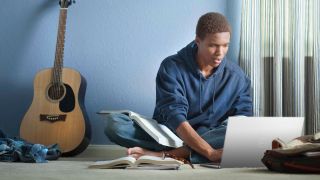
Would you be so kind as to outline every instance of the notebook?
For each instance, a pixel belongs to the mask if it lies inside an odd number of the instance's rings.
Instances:
[[[264,166],[261,160],[264,154],[267,149],[272,149],[272,140],[279,138],[283,140],[284,142],[288,142],[293,139],[300,136],[304,134],[304,117],[250,117],[236,116],[234,117],[229,117],[224,146],[221,162],[220,164],[201,164],[201,166],[220,168],[249,167],[260,167]]]

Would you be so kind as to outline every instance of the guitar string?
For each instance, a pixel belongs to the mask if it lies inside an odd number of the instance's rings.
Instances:
[[[59,30],[58,32],[57,43],[56,48],[55,61],[53,71],[52,70],[53,76],[52,89],[51,94],[52,92],[52,99],[54,100],[56,97],[56,70],[58,61],[59,41]],[[61,11],[60,9],[59,20],[59,28],[60,30],[61,16]],[[49,109],[52,109],[52,107],[50,106],[51,108]]]
[[[62,16],[61,12],[62,12],[60,8],[59,21],[59,28],[57,40],[56,53],[56,58],[55,65],[53,71],[54,75],[53,84],[53,99],[55,100],[57,96],[57,89],[56,85],[57,81],[56,83],[57,79],[57,68],[59,61],[59,41],[60,37],[61,21],[61,14]]]
[[[58,81],[57,85],[58,89],[58,97],[56,98],[60,98],[61,94],[62,95],[61,91],[62,81],[62,61],[64,50],[64,45],[63,47],[64,41],[65,35],[64,37],[65,32],[66,16],[66,11],[62,9],[61,8],[62,16],[61,22],[62,22],[61,26],[62,28],[60,33],[59,50],[60,53],[59,54],[58,69]]]
[[[62,9],[61,7],[60,11],[59,20],[59,27],[57,43],[57,48],[56,46],[57,51],[55,63],[53,71],[53,78],[51,96],[53,96],[52,98],[55,100],[61,97],[61,94],[62,96],[64,92],[61,92],[61,90],[64,91],[64,88],[60,86],[62,86],[62,61],[64,50],[64,45],[63,47],[65,35],[64,37],[66,25],[66,14],[67,16],[66,8]],[[53,90],[53,94],[52,92]]]
[[[61,49],[60,52],[61,50],[60,56],[61,54],[61,58],[59,62],[59,92],[60,94],[58,95],[62,96],[64,94],[64,90],[65,90],[63,87],[62,76],[63,64],[64,48],[65,35],[66,27],[67,10],[68,9],[63,9],[62,11],[63,17],[62,22],[63,20],[62,27],[63,25],[62,30],[62,36],[61,41],[62,41],[60,45]],[[60,89],[61,88],[63,89]]]
[[[57,70],[59,63],[60,54],[61,54],[59,46],[60,46],[60,42],[59,42],[61,38],[60,39],[61,35],[61,31],[62,11],[60,8],[59,21],[59,27],[57,40],[56,53],[56,58],[55,65],[53,71],[53,85],[52,83],[53,87],[53,99],[56,100],[58,95],[57,88],[57,79],[58,73],[57,75]]]
[[[59,86],[58,76],[59,76],[58,71],[60,61],[61,55],[60,40],[61,42],[61,31],[62,25],[60,24],[64,23],[62,21],[63,17],[63,13],[62,9],[60,9],[59,20],[59,26],[57,42],[57,51],[56,58],[57,56],[54,72],[54,81],[55,81],[53,85],[54,89],[54,99],[55,101],[58,97],[59,93],[58,91],[60,89],[56,86]],[[52,104],[51,108],[55,108],[53,106]]]
[[[65,21],[64,23],[65,15],[64,17],[64,12],[61,8],[62,13],[62,17],[61,22],[62,22],[61,27],[60,37],[59,46],[59,50],[60,54],[59,52],[60,57],[59,55],[58,68],[58,78],[57,76],[58,80],[56,81],[58,81],[57,85],[58,91],[58,95],[57,99],[60,98],[61,98],[61,88],[60,90],[62,82],[60,81],[62,80],[61,77],[61,72],[62,68],[61,63],[63,56],[63,47],[64,35],[64,31],[65,25],[64,27]]]

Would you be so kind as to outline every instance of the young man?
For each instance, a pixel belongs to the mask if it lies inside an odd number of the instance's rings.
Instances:
[[[111,141],[123,146],[128,147],[128,154],[137,158],[146,154],[160,157],[167,153],[182,158],[187,158],[193,163],[215,162],[220,161],[221,157],[228,117],[237,115],[252,116],[252,102],[250,94],[250,81],[238,65],[226,60],[225,56],[227,52],[231,34],[231,28],[228,22],[224,16],[218,13],[208,13],[200,17],[196,29],[196,39],[176,54],[168,57],[162,63],[159,69],[156,80],[156,105],[153,118],[159,122],[167,126],[181,138],[184,142],[185,146],[174,149],[165,147],[157,143],[131,120],[127,116],[120,114],[113,114],[108,116],[108,123],[105,132]]]

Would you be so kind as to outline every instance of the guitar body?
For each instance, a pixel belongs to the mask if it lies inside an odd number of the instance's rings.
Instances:
[[[61,149],[64,156],[73,156],[83,151],[89,144],[91,137],[91,133],[90,124],[85,110],[84,101],[86,86],[86,82],[79,72],[69,68],[62,68],[61,85],[62,91],[60,98],[55,98],[53,91],[49,92],[54,88],[52,81],[53,68],[40,71],[35,77],[34,82],[34,95],[32,103],[22,121],[20,127],[20,137],[32,143],[38,143],[46,145],[56,144],[57,143]]]

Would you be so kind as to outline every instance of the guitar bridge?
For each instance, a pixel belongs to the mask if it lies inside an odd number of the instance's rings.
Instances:
[[[65,121],[66,117],[65,113],[64,115],[54,115],[44,114],[40,114],[40,121],[47,121],[52,122],[61,121]]]

